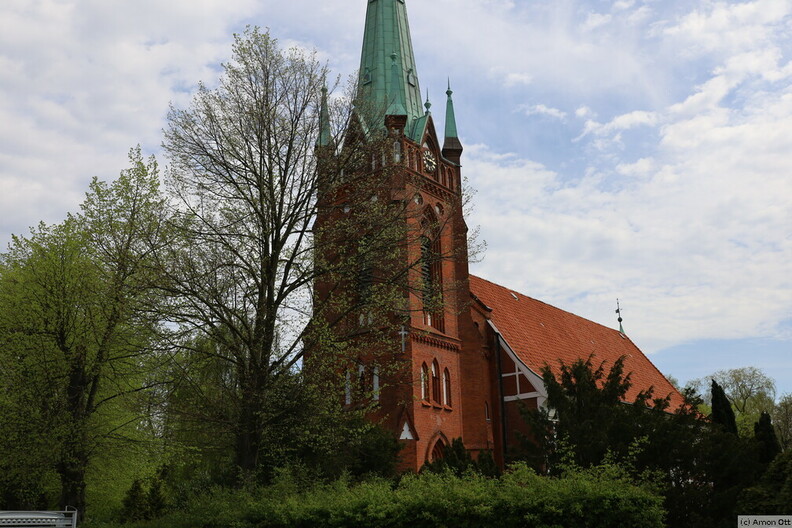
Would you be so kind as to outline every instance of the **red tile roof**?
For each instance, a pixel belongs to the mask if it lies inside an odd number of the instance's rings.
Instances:
[[[548,364],[557,375],[561,361],[568,366],[580,359],[586,360],[593,353],[596,366],[604,361],[606,370],[621,356],[625,356],[625,373],[631,373],[632,386],[626,396],[626,400],[632,402],[640,390],[654,387],[654,397],[664,397],[671,394],[671,409],[677,409],[683,402],[682,396],[630,339],[619,332],[478,277],[470,275],[470,289],[474,296],[491,310],[491,319],[509,345],[528,368],[540,375],[543,367]]]

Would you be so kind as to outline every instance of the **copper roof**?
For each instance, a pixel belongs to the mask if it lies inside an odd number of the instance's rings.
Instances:
[[[540,375],[543,367],[548,364],[557,375],[561,362],[569,366],[579,359],[585,360],[592,355],[595,366],[605,361],[606,370],[620,357],[625,356],[625,373],[631,373],[632,386],[626,396],[626,401],[633,402],[639,391],[654,387],[654,397],[671,396],[671,409],[677,409],[683,402],[682,396],[664,376],[629,338],[618,331],[601,325],[481,278],[470,275],[470,292],[490,310],[491,319],[513,351],[528,368]]]

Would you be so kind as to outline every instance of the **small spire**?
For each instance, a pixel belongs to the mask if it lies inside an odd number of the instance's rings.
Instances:
[[[450,77],[448,81],[446,114],[445,119],[445,137],[443,149],[443,156],[447,159],[455,163],[459,164],[461,159],[461,155],[463,151],[462,145],[458,138],[457,127],[456,123],[454,106],[452,97],[453,91],[451,90]]]
[[[453,92],[450,85],[450,78],[448,79],[447,100],[445,131],[445,138],[458,138],[454,107],[452,98]]]
[[[619,332],[624,335],[626,335],[624,331],[623,324],[622,326],[623,319],[621,315],[620,301],[617,298],[617,306],[616,313],[618,316],[617,321],[618,319],[619,325]]]
[[[317,147],[325,147],[330,146],[332,139],[330,124],[329,113],[327,101],[328,89],[326,85],[324,85],[321,90],[321,102],[319,122],[319,135],[317,139]]]
[[[392,61],[391,68],[391,87],[389,95],[390,105],[385,115],[407,115],[407,112],[404,106],[401,102],[402,70],[397,61],[399,55],[394,51],[390,56]]]
[[[424,104],[425,110],[426,108],[426,113],[427,115],[430,114],[430,109],[432,105],[429,99],[429,91],[427,88],[427,96],[426,101]]]

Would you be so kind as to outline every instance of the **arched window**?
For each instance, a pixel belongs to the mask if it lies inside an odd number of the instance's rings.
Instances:
[[[372,372],[373,396],[374,401],[380,401],[380,386],[379,369],[375,366]]]
[[[427,365],[423,362],[421,369],[421,399],[427,401],[428,401],[429,397],[429,374]]]
[[[443,404],[447,406],[451,406],[451,385],[450,374],[447,368],[443,372]]]
[[[364,364],[359,364],[358,369],[358,385],[357,389],[360,395],[364,395],[367,391],[366,374],[366,370]]]
[[[438,440],[432,449],[431,454],[431,461],[439,460],[443,458],[445,453],[445,445],[442,439],[438,439]]]
[[[347,405],[351,404],[352,398],[352,392],[351,373],[347,369],[345,380],[345,404]]]
[[[422,293],[424,305],[424,323],[444,332],[444,325],[442,291],[442,272],[441,245],[440,236],[435,236],[434,241],[425,235],[420,238],[420,245],[421,255],[420,268],[422,284]],[[427,226],[433,225],[428,220]]]
[[[432,364],[431,374],[432,376],[432,397],[433,401],[437,403],[441,403],[441,391],[439,373],[439,367],[436,359]]]

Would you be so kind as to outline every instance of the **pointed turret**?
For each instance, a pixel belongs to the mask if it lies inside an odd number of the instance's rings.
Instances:
[[[332,143],[332,137],[330,125],[329,113],[327,99],[328,90],[326,86],[323,86],[322,91],[320,111],[319,122],[319,134],[317,140],[316,147],[329,147]]]
[[[451,89],[449,80],[447,95],[447,100],[445,124],[445,136],[442,154],[445,158],[459,165],[463,148],[458,136],[453,101],[452,97],[453,93]]]
[[[360,69],[359,96],[358,105],[363,113],[373,113],[371,126],[380,126],[383,115],[399,115],[406,116],[406,130],[411,131],[415,120],[424,115],[405,3],[404,0],[368,0],[365,30]]]

